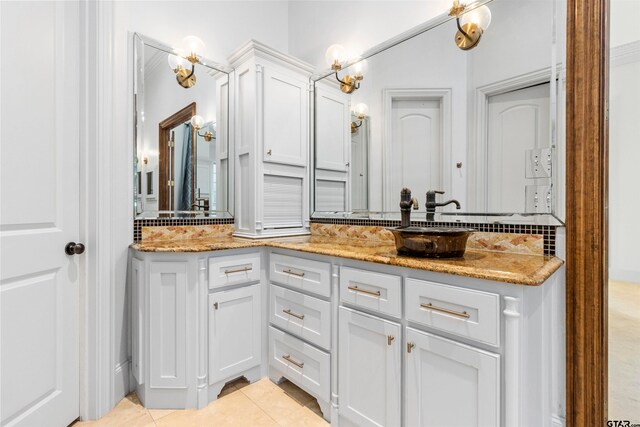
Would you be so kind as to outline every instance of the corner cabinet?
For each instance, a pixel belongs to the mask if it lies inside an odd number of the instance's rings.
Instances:
[[[236,203],[235,222],[236,236],[252,237],[308,234],[309,226],[309,120],[310,102],[309,80],[312,70],[311,66],[297,59],[281,53],[255,41],[251,41],[233,53],[229,60],[235,71],[235,125]]]
[[[131,263],[132,325],[132,371],[136,390],[145,407],[159,409],[202,408],[217,397],[225,383],[242,376],[252,382],[266,375],[263,366],[263,330],[265,323],[263,319],[261,275],[260,263],[262,250],[219,251],[214,253],[152,253],[132,251]]]

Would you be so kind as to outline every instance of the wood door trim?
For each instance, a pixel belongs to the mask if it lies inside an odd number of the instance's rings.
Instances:
[[[567,4],[567,103],[566,210],[567,243],[566,266],[566,363],[567,426],[592,426],[607,425],[607,366],[607,285],[608,219],[607,215],[608,193],[608,127],[607,110],[608,94],[609,0],[569,0]]]
[[[196,103],[193,102],[160,122],[158,131],[159,145],[159,162],[158,199],[159,205],[158,209],[161,211],[174,210],[169,204],[169,199],[170,189],[167,185],[168,179],[174,179],[169,172],[169,163],[168,161],[171,157],[171,152],[166,142],[170,135],[171,130],[180,124],[190,120],[196,113]]]

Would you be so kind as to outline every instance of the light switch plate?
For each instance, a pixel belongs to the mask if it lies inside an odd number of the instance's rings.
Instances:
[[[526,205],[525,209],[526,213],[551,213],[552,199],[552,185],[527,185],[525,188],[525,195]]]
[[[526,157],[525,161],[526,169],[526,178],[550,178],[552,175],[552,149],[532,149],[525,152]]]

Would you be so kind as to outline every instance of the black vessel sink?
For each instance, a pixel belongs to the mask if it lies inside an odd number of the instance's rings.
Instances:
[[[400,227],[388,228],[394,235],[397,252],[402,255],[417,257],[434,258],[449,258],[462,257],[465,253],[468,236],[476,230],[469,228],[443,227],[410,227]]]

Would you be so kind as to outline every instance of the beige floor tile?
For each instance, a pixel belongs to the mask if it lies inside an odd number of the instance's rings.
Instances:
[[[206,408],[199,410],[179,411],[164,417],[156,422],[157,426],[162,427],[166,426],[175,427],[189,426],[198,427],[213,426],[217,427],[234,426],[276,426],[276,422],[272,419],[245,395],[239,392],[234,392],[209,404]]]
[[[628,420],[633,423],[640,423],[640,340],[637,333],[640,329],[640,284],[618,282],[610,281],[609,286],[609,404],[609,419],[622,420]]]
[[[279,389],[264,394],[257,399],[253,401],[272,418],[279,423],[283,420],[289,417],[303,406],[281,390]]]
[[[157,420],[174,412],[176,412],[176,410],[168,409],[148,409],[149,414],[151,415],[154,421],[158,421]]]
[[[322,418],[323,416],[320,406],[318,404],[316,399],[314,399],[304,406],[306,406],[308,408],[314,413],[320,417]]]
[[[329,426],[329,423],[320,416],[319,416],[307,407],[303,407],[296,411],[290,416],[279,422],[282,427],[324,427]]]
[[[258,400],[268,393],[275,391],[282,393],[285,392],[267,378],[262,379],[244,387],[239,390],[252,400],[254,401]]]
[[[95,427],[114,427],[118,426],[137,427],[142,427],[155,426],[154,420],[147,410],[143,407],[135,394],[130,394],[118,403],[115,408],[102,418],[100,420],[76,423],[74,427],[94,426]]]
[[[287,380],[277,385],[280,388],[288,395],[296,401],[302,405],[306,405],[315,398],[291,382]]]

